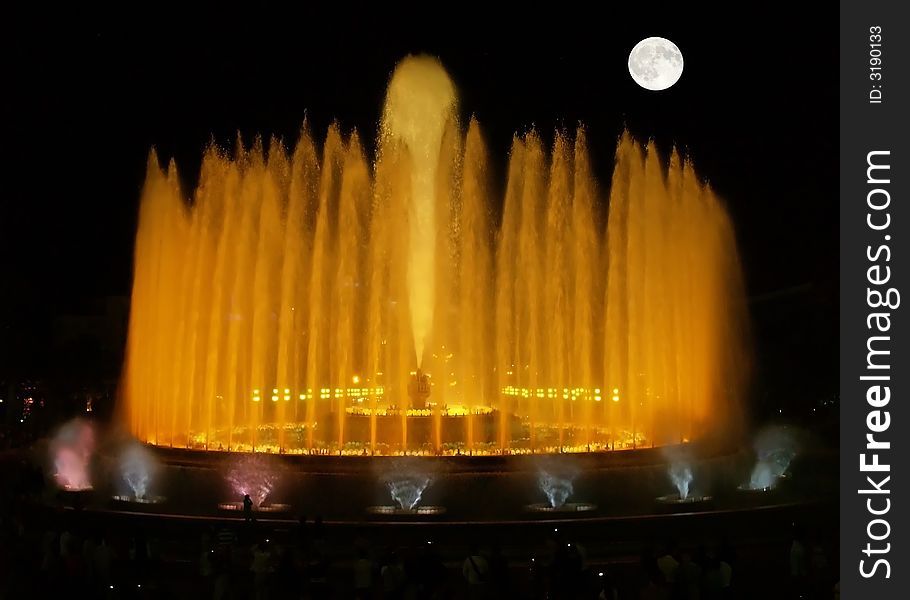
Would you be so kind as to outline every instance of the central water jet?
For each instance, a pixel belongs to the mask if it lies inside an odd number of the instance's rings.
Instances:
[[[440,151],[446,129],[457,126],[457,99],[454,85],[443,67],[436,58],[425,56],[412,56],[401,61],[392,75],[387,92],[381,126],[381,151],[394,148],[406,152],[411,164],[411,192],[408,212],[407,286],[415,353],[418,366],[422,365],[424,348],[433,323],[436,288],[435,276],[437,191]]]
[[[719,432],[736,437],[741,416],[738,399],[748,374],[745,297],[733,228],[722,202],[677,149],[664,162],[653,142],[643,146],[625,132],[617,142],[611,180],[597,183],[584,129],[556,132],[551,146],[534,130],[514,137],[502,187],[493,182],[494,163],[477,120],[459,128],[456,89],[436,58],[407,57],[389,79],[375,160],[370,165],[361,136],[330,126],[321,145],[305,125],[292,152],[275,138],[228,152],[214,146],[205,153],[196,188],[184,191],[174,162],[164,170],[152,152],[139,213],[123,398],[130,431],[144,443],[209,451],[402,456],[592,452],[674,445]]]

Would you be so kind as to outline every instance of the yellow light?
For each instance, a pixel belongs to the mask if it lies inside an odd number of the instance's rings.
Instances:
[[[278,393],[278,389],[277,388],[273,388],[272,392],[273,394],[277,394]]]
[[[289,394],[285,394],[284,396],[284,400],[287,401],[291,400],[290,399],[290,395]]]
[[[613,394],[615,395],[619,394],[619,392],[618,388],[614,388],[613,390]]]
[[[278,396],[276,395],[274,395],[271,397],[272,401],[276,401],[278,400]]]
[[[598,388],[594,390],[595,394],[595,395],[599,395],[601,392],[602,391]]]
[[[300,394],[299,397],[300,400],[304,400],[305,398],[305,394]]]
[[[260,390],[257,388],[253,390],[254,395],[258,395],[260,394]]]
[[[284,388],[284,394],[290,394],[290,390],[286,388],[285,390]]]
[[[618,395],[614,395],[612,398],[612,399],[614,402],[618,402],[619,401],[619,397]]]
[[[352,378],[352,382],[355,384],[359,384],[360,380],[360,378],[358,375],[354,375]]]
[[[595,396],[594,398],[596,402],[600,402],[602,398],[598,395],[599,396]]]

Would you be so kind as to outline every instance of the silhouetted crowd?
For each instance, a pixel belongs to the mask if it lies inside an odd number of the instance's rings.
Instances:
[[[403,525],[364,526],[354,531],[301,517],[293,524],[247,518],[211,520],[121,516],[52,506],[32,472],[4,469],[5,485],[0,492],[0,598],[164,598],[286,600],[334,598],[423,600],[464,598],[473,599],[720,600],[755,597],[760,585],[784,598],[833,598],[837,576],[832,554],[819,535],[793,527],[789,546],[774,541],[774,555],[762,556],[750,548],[747,556],[728,540],[708,543],[665,543],[643,549],[637,558],[634,549],[609,550],[609,529],[584,539],[598,539],[598,557],[592,561],[586,545],[555,529],[530,542],[510,540],[506,534],[484,536],[482,527],[464,528],[465,534],[479,536],[468,540],[448,533],[446,540],[413,542],[415,530]]]

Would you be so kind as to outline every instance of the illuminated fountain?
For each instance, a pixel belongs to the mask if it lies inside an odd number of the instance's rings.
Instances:
[[[256,512],[284,512],[290,510],[290,505],[267,502],[280,478],[280,472],[274,463],[261,453],[240,457],[232,462],[227,471],[225,476],[232,492],[240,501],[220,503],[219,508],[225,510],[238,511],[243,510],[243,498],[249,494],[252,503],[252,510]]]
[[[780,480],[787,477],[790,464],[797,454],[797,444],[793,432],[786,428],[778,427],[771,427],[763,430],[757,435],[754,445],[757,458],[748,482],[741,484],[738,489],[744,492],[767,492],[776,488]]]
[[[411,56],[397,66],[389,84],[374,161],[370,160],[357,132],[345,137],[334,124],[319,146],[305,125],[292,152],[277,140],[237,146],[232,155],[214,146],[205,153],[196,190],[182,191],[174,163],[162,170],[154,151],[150,156],[139,216],[124,392],[129,430],[142,441],[172,448],[324,455],[481,455],[625,450],[683,442],[721,431],[737,434],[737,405],[746,369],[742,329],[746,309],[733,229],[722,203],[675,149],[663,162],[652,142],[644,147],[625,134],[618,140],[611,182],[595,182],[584,129],[556,133],[551,145],[533,131],[513,139],[503,197],[493,194],[492,163],[477,121],[460,126],[456,89],[436,59]]]
[[[91,473],[91,463],[95,448],[95,436],[92,426],[88,423],[79,419],[75,419],[63,425],[52,440],[49,448],[54,480],[57,486],[65,492],[86,492],[93,489]]]
[[[433,480],[433,475],[414,462],[397,461],[389,464],[381,474],[380,479],[388,489],[391,498],[396,505],[384,505],[368,507],[367,512],[376,515],[438,515],[445,512],[445,508],[441,506],[423,506],[419,505],[424,492],[431,484]]]
[[[567,502],[575,491],[574,483],[580,472],[578,465],[573,462],[553,456],[534,460],[538,463],[537,484],[538,489],[546,498],[548,502],[531,504],[526,507],[530,512],[557,513],[587,512],[594,510],[596,505],[585,503]]]
[[[663,454],[669,458],[668,477],[676,489],[677,493],[658,497],[656,502],[666,505],[684,505],[703,504],[712,500],[711,496],[706,496],[692,493],[691,489],[694,478],[690,458],[685,451],[677,449],[667,449]]]
[[[118,460],[118,469],[121,487],[125,484],[126,488],[125,492],[114,496],[113,499],[120,502],[130,502],[146,504],[161,503],[165,498],[150,493],[159,468],[158,462],[152,453],[142,445],[136,444],[131,444],[123,450]]]

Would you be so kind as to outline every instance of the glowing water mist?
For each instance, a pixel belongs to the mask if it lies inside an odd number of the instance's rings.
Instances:
[[[279,479],[279,474],[272,463],[263,455],[241,457],[231,465],[226,475],[227,480],[236,496],[242,499],[244,495],[249,495],[255,508],[259,508],[265,503]]]
[[[563,506],[574,491],[573,478],[555,475],[545,471],[540,471],[538,478],[538,485],[540,489],[546,496],[552,508],[557,509]]]
[[[768,427],[757,434],[754,444],[757,460],[750,477],[750,481],[743,488],[753,490],[767,490],[775,487],[779,479],[785,475],[792,461],[796,456],[798,447],[795,434],[792,430],[784,427]]]
[[[411,164],[411,190],[408,211],[409,235],[407,257],[407,282],[414,346],[418,366],[422,363],[425,344],[432,328],[436,289],[436,266],[434,262],[437,239],[437,179],[441,146],[446,128],[454,126],[456,119],[456,94],[454,85],[437,59],[422,56],[406,59],[396,69],[388,87],[382,122],[382,147],[406,152]]]
[[[413,461],[400,460],[388,465],[379,477],[385,484],[393,501],[398,504],[401,511],[413,511],[419,503],[425,490],[429,487],[433,479],[432,475]]]
[[[153,454],[142,445],[135,443],[125,448],[119,458],[119,470],[122,480],[128,487],[131,493],[130,500],[145,501],[158,469],[158,464]]]
[[[463,131],[456,119],[456,89],[436,59],[410,56],[397,66],[389,82],[375,160],[370,162],[362,138],[333,124],[319,139],[304,125],[293,151],[276,139],[239,143],[233,153],[211,146],[203,157],[198,184],[187,194],[173,162],[164,167],[151,152],[140,206],[123,396],[129,429],[141,441],[164,446],[226,451],[362,455],[536,453],[607,451],[676,444],[717,432],[738,434],[739,400],[747,370],[744,289],[733,228],[722,202],[678,150],[661,157],[654,143],[643,145],[624,132],[617,141],[612,174],[596,181],[585,130],[555,132],[550,143],[536,131],[514,136],[503,185],[490,180],[496,158],[489,155],[480,124],[472,119]],[[408,395],[418,370],[427,377],[429,394]]]
[[[693,480],[693,474],[691,466],[691,458],[686,448],[669,447],[662,450],[662,454],[669,462],[667,473],[678,493],[678,499],[684,501],[688,498],[690,491],[690,487]]]
[[[93,428],[90,423],[75,418],[63,425],[58,431],[50,445],[50,457],[53,467],[53,472],[55,481],[59,487],[67,491],[82,491],[92,489],[91,470],[91,462],[95,447],[95,436]]]

